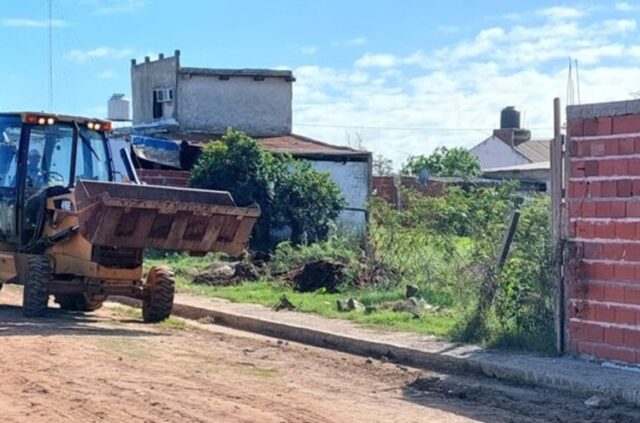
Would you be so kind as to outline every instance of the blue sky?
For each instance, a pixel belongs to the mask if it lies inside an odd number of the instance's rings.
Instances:
[[[54,103],[56,112],[105,116],[107,99],[115,92],[130,93],[129,60],[181,48],[184,66],[219,67],[271,67],[292,69],[298,80],[294,85],[294,131],[337,144],[363,144],[366,148],[389,157],[399,164],[411,154],[427,153],[440,144],[471,146],[485,138],[497,123],[499,110],[506,105],[516,105],[537,137],[548,136],[551,131],[551,103],[554,96],[566,97],[568,56],[579,59],[582,102],[628,99],[640,90],[640,2],[464,1],[333,1],[288,1],[104,0],[53,0],[54,34]],[[48,37],[46,0],[3,0],[0,10],[0,52],[2,56],[0,110],[42,110],[48,107]]]

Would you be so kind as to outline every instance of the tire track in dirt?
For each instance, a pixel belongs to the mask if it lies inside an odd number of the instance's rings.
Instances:
[[[22,318],[19,307],[19,291],[5,288],[0,295],[0,408],[3,422],[43,421],[50,422],[86,421],[91,422],[300,422],[326,423],[349,422],[544,422],[555,416],[581,416],[581,400],[527,388],[500,388],[495,395],[485,389],[486,380],[476,379],[464,383],[480,386],[480,394],[464,396],[449,394],[449,385],[459,390],[453,376],[437,375],[448,383],[421,384],[416,388],[415,380],[435,377],[433,373],[384,362],[287,342],[191,321],[184,329],[142,324],[120,308],[106,308],[89,315],[63,313],[53,309],[50,318],[29,320]],[[597,421],[598,414],[592,414],[588,421]],[[547,412],[541,404],[552,404]],[[510,405],[503,408],[501,401]],[[537,415],[527,416],[533,410]]]

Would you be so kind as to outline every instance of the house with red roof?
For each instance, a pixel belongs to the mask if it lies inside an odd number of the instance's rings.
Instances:
[[[155,61],[147,57],[141,64],[132,59],[131,67],[133,126],[119,129],[117,133],[128,138],[131,144],[132,158],[141,178],[149,182],[185,186],[188,182],[189,172],[206,143],[219,138],[230,127],[245,132],[260,142],[265,149],[275,154],[287,153],[300,160],[308,160],[314,168],[329,174],[341,190],[347,203],[338,221],[344,230],[358,234],[364,234],[367,226],[366,206],[371,192],[371,153],[329,143],[292,133],[292,91],[295,78],[290,70],[250,69],[217,69],[182,67],[180,63],[180,53],[178,49],[172,57],[159,56]]]

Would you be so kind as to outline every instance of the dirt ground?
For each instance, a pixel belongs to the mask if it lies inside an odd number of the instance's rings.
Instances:
[[[168,325],[142,325],[125,308],[110,306],[90,315],[74,314],[53,310],[47,319],[23,319],[19,306],[20,291],[6,286],[0,294],[0,410],[3,422],[95,422],[419,422],[640,422],[639,410],[618,406],[602,410],[587,409],[582,403],[584,399],[566,397],[553,392],[504,385],[490,380],[440,375],[379,360],[353,356],[231,330],[202,322]]]

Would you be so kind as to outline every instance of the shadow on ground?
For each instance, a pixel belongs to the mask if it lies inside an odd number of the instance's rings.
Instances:
[[[49,309],[47,317],[41,318],[25,318],[22,314],[22,308],[14,305],[0,304],[0,337],[17,336],[46,336],[63,335],[80,336],[84,335],[97,336],[123,336],[127,337],[150,336],[156,336],[160,334],[151,330],[119,327],[113,325],[128,323],[141,323],[133,322],[129,317],[121,320],[102,317],[95,315],[80,313],[67,312],[54,308]]]
[[[605,409],[593,409],[584,405],[585,398],[578,398],[556,391],[504,383],[485,377],[442,376],[422,376],[403,388],[403,398],[412,403],[431,408],[438,408],[444,411],[487,423],[506,422],[536,423],[541,422],[578,422],[591,423],[602,422],[631,423],[640,421],[640,410],[622,405],[614,405]]]

